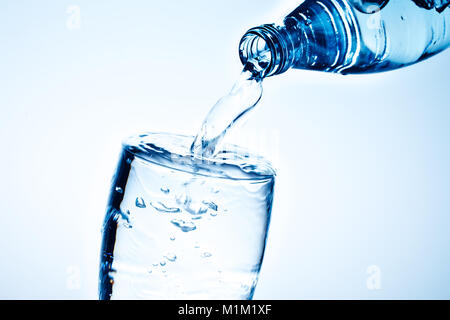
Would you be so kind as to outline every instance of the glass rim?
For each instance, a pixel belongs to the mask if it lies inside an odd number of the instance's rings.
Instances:
[[[143,132],[145,133],[136,134],[129,136],[122,141],[122,148],[142,160],[157,165],[189,174],[214,178],[237,180],[249,180],[260,181],[275,178],[276,172],[271,163],[263,157],[252,153],[246,149],[233,144],[226,144],[221,152],[215,157],[211,158],[194,156],[190,151],[190,145],[194,140],[194,136],[185,135],[165,132]]]

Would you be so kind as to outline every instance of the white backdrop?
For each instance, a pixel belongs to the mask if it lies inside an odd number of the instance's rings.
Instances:
[[[100,231],[110,182],[122,139],[131,134],[143,131],[164,131],[193,134],[214,102],[229,90],[241,69],[237,51],[239,39],[248,28],[277,20],[288,2],[295,6],[297,1],[239,0],[219,1],[102,1],[98,0],[22,1],[5,0],[0,3],[0,140],[2,148],[1,169],[0,298],[96,298]],[[420,64],[390,73],[362,76],[342,76],[294,70],[265,81],[265,92],[259,108],[231,140],[240,141],[272,159],[278,171],[273,217],[265,259],[255,299],[351,298],[450,298],[450,228],[449,171],[450,113],[448,95],[450,55],[447,51]]]

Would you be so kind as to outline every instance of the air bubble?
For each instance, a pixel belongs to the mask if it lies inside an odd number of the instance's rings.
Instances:
[[[192,231],[196,229],[196,227],[194,223],[190,221],[185,221],[181,219],[174,219],[170,221],[172,222],[171,223],[180,229],[184,232],[188,232]]]
[[[214,202],[203,201],[202,203],[206,205],[211,209],[215,211],[219,210],[218,209],[217,203],[216,205]]]
[[[208,210],[209,207],[203,204],[197,205],[190,202],[183,208],[192,215],[201,215],[205,214]]]
[[[176,202],[183,207],[183,209],[192,215],[196,216],[205,214],[208,210],[209,206],[204,203],[200,202],[193,202],[191,198],[187,195],[183,194],[181,195],[176,196]]]
[[[212,254],[208,252],[203,252],[205,253],[202,253],[201,257],[203,258],[207,258],[212,256]]]
[[[177,203],[181,205],[185,205],[191,202],[191,199],[186,194],[182,194],[180,195],[176,195],[175,198]]]
[[[168,260],[172,262],[174,262],[177,258],[177,256],[173,253],[167,253],[164,257]]]
[[[128,223],[129,222],[124,222],[123,225],[125,228],[130,229],[133,227],[132,224]]]
[[[169,207],[164,204],[163,203],[158,201],[159,202],[150,202],[150,205],[155,209],[160,212],[171,213],[176,213],[181,211],[179,208],[175,207]]]
[[[164,194],[168,194],[170,191],[170,189],[165,187],[161,187],[163,188],[160,188],[161,192],[166,193]]]
[[[242,171],[246,172],[247,173],[251,173],[255,171],[256,169],[257,171],[257,166],[249,164],[247,165],[246,165],[242,167],[241,166]]]
[[[144,199],[141,197],[137,197],[135,201],[135,203],[136,207],[141,208],[146,208],[146,205]]]
[[[120,216],[124,221],[122,224],[125,228],[131,229],[132,228],[131,215],[130,211],[128,209],[125,214],[124,212],[120,210],[119,212]]]
[[[115,191],[121,194],[123,194],[123,189],[120,187],[115,187]]]

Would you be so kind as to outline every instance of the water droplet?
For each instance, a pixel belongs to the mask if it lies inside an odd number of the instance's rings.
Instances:
[[[201,255],[202,258],[207,258],[212,256],[212,254],[208,252],[203,252]]]
[[[170,239],[171,241],[175,241],[176,238],[173,236],[171,236]]]
[[[161,266],[165,266],[166,264],[166,262],[165,261],[161,261],[160,264]]]
[[[210,216],[214,217],[217,216],[217,212],[212,212],[211,211]]]
[[[155,267],[156,267],[160,264],[158,263],[153,263],[152,265]]]
[[[151,274],[152,272],[151,268],[149,271],[148,269],[148,273]]]
[[[173,253],[167,253],[164,257],[168,260],[172,262],[174,262],[176,260],[177,256]]]
[[[164,193],[167,194],[170,192],[170,189],[166,187],[163,187],[159,189]]]
[[[120,187],[115,187],[115,191],[119,193],[123,194],[123,189]]]
[[[135,201],[135,203],[136,207],[141,208],[146,208],[146,205],[144,199],[141,197],[137,197]]]
[[[211,188],[211,192],[215,194],[219,193],[219,190],[214,188]]]
[[[194,223],[190,221],[185,221],[181,219],[173,219],[172,221],[171,219],[171,223],[179,228],[184,232],[187,232],[192,231],[196,229],[196,227]]]
[[[158,201],[159,202],[150,202],[150,205],[155,209],[160,212],[171,213],[176,213],[181,211],[179,208],[175,207],[168,207],[164,204],[163,203]]]

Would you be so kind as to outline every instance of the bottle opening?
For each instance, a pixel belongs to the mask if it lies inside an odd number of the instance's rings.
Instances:
[[[240,57],[241,61],[245,67],[250,60],[256,62],[261,68],[266,69],[266,75],[272,61],[272,52],[270,47],[268,43],[264,38],[257,34],[252,32],[247,32],[244,36],[241,41],[239,49]]]
[[[254,75],[263,77],[267,76],[271,69],[272,53],[270,48],[267,42],[261,37],[255,34],[248,33],[242,38],[240,46],[240,58],[245,70],[251,71]]]
[[[250,61],[251,62],[259,67],[264,69],[263,76],[265,77],[284,72],[287,68],[286,60],[287,56],[286,51],[286,46],[284,43],[283,38],[278,29],[273,25],[263,25],[258,27],[250,29],[242,38],[239,47],[239,52],[241,61],[246,67]]]

